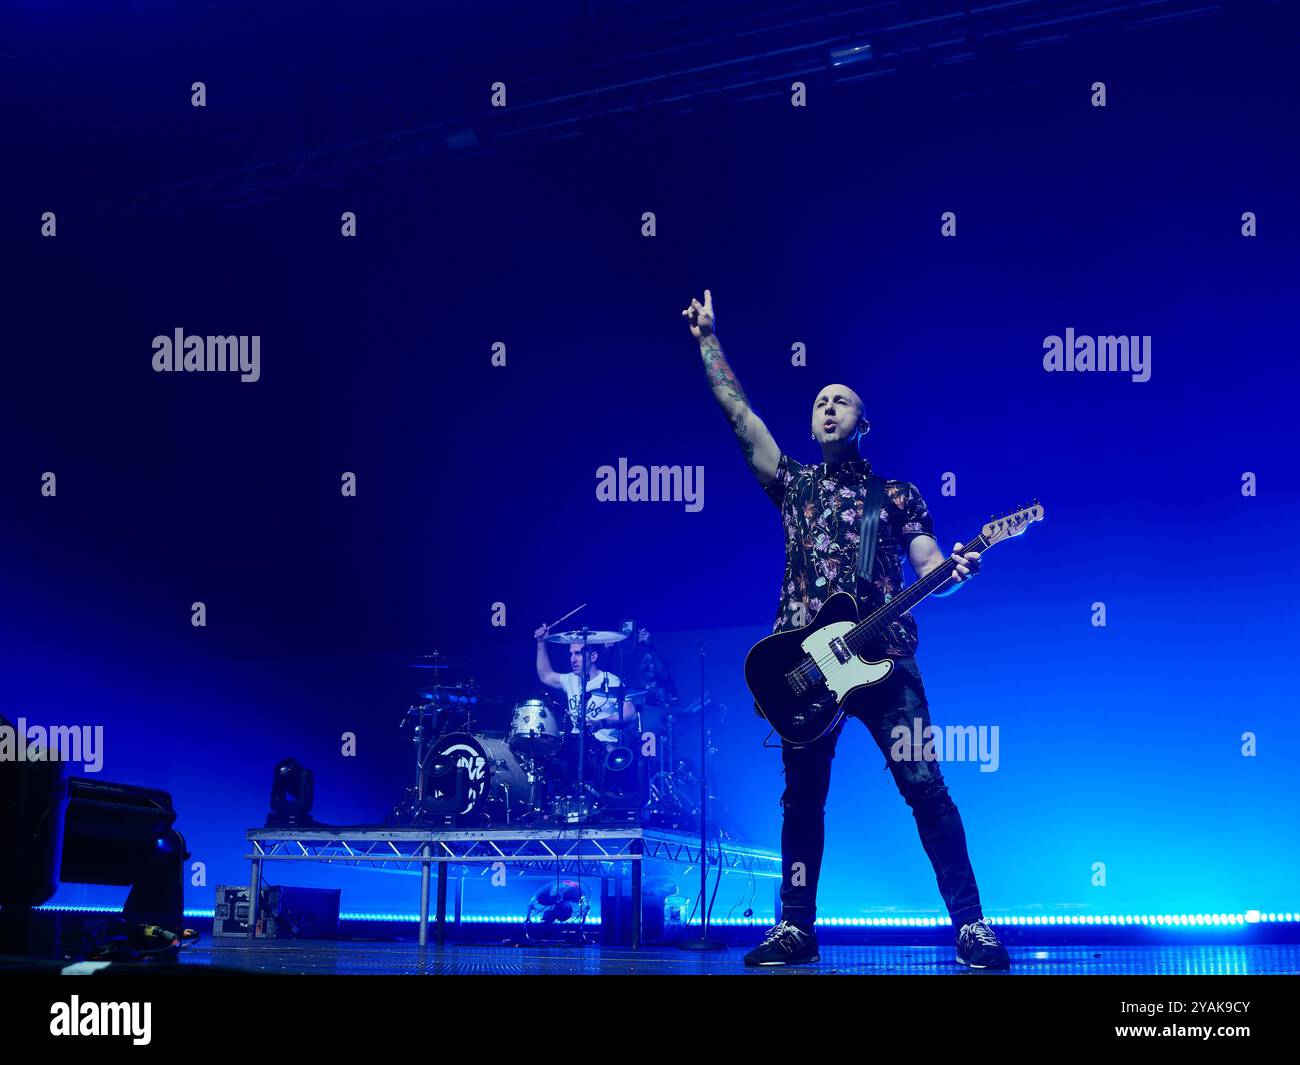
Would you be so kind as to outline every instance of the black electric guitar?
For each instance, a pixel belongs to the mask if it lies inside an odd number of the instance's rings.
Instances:
[[[861,617],[858,599],[847,591],[833,594],[804,628],[771,634],[752,647],[745,660],[745,678],[757,708],[781,738],[793,744],[809,744],[830,731],[868,688],[884,681],[893,672],[893,661],[879,652],[879,640],[887,625],[933,593],[954,581],[952,560],[912,583],[865,617]],[[984,525],[980,535],[961,549],[983,553],[1002,540],[1019,535],[1032,523],[1043,518],[1043,507],[1037,502]]]

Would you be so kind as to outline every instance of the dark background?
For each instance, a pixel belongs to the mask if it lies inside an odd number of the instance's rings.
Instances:
[[[580,620],[607,629],[630,617],[655,632],[692,695],[699,635],[707,636],[709,684],[730,707],[718,735],[718,792],[750,839],[775,844],[781,775],[738,676],[745,648],[771,627],[781,563],[781,530],[715,407],[679,311],[710,287],[724,349],[780,445],[809,462],[808,409],[823,383],[845,380],[864,396],[873,427],[866,450],[878,471],[916,483],[934,512],[941,547],[972,537],[986,517],[1041,498],[1048,520],[988,557],[983,577],[957,597],[920,606],[921,660],[936,722],[1000,727],[1000,770],[946,765],[989,913],[1235,911],[1294,907],[1297,861],[1294,564],[1297,203],[1295,12],[1292,4],[1027,4],[970,14],[957,5],[598,4],[185,6],[15,4],[3,18],[5,331],[0,473],[4,715],[37,723],[105,726],[105,777],[171,789],[193,852],[208,870],[188,905],[211,906],[211,884],[245,879],[242,831],[263,819],[271,766],[293,753],[317,772],[317,816],[342,823],[381,819],[407,784],[409,749],[396,727],[413,687],[403,656],[435,649],[461,656],[502,701],[488,727],[503,727],[509,705],[535,693],[532,629],[586,600]],[[939,900],[911,820],[864,735],[850,729],[835,767],[824,911],[937,913]],[[153,373],[151,340],[174,331],[261,335],[262,379]],[[1152,335],[1152,378],[1043,372],[1042,338],[1065,332]],[[596,502],[595,469],[619,461],[704,466],[705,505]],[[411,909],[409,882],[347,873],[344,909]],[[877,54],[851,81],[828,65],[828,49],[867,38]],[[302,882],[338,884],[342,871],[292,871]],[[957,239],[939,237],[941,212],[957,212]],[[508,110],[488,106],[494,81],[507,83]],[[339,495],[341,472],[358,474],[357,498]],[[58,497],[40,496],[42,472],[58,473]],[[793,80],[807,84],[808,107],[790,107]],[[1241,237],[1242,212],[1258,215],[1259,237]],[[339,235],[343,211],[357,213],[358,237]],[[207,603],[208,627],[190,626],[193,601]],[[57,213],[58,237],[41,237],[42,212]],[[1259,757],[1241,757],[1242,733],[1258,735]],[[193,81],[207,83],[207,107],[189,105]],[[1093,862],[1106,862],[1109,887],[1091,887]],[[357,734],[357,757],[340,756],[341,733]],[[95,901],[105,894],[68,887],[59,898]],[[1242,472],[1258,475],[1258,496],[1241,496]],[[507,367],[489,364],[494,342],[507,344]],[[1098,79],[1109,105],[1089,106]]]

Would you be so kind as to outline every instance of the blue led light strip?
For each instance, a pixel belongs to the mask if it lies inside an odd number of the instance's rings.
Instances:
[[[990,924],[1004,926],[1062,926],[1195,928],[1244,926],[1254,924],[1300,922],[1300,912],[1265,912],[1254,909],[1236,913],[1087,915],[985,915]],[[939,917],[820,917],[817,925],[828,927],[924,928],[950,926],[950,920]],[[389,912],[344,912],[339,919],[350,921],[418,923],[418,914]],[[469,914],[461,916],[461,924],[523,924],[524,917],[518,914],[486,915]],[[35,908],[42,911],[119,914],[121,910],[116,907],[44,905]],[[772,922],[772,916],[711,919],[710,924],[740,926],[764,926]],[[213,918],[213,909],[185,909],[185,917]],[[588,917],[587,924],[600,924],[599,919]]]

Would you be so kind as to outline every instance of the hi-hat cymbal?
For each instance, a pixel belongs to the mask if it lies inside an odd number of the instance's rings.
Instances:
[[[548,634],[546,638],[547,642],[567,644],[578,643],[585,643],[589,646],[608,646],[624,640],[628,637],[620,632],[582,629]]]

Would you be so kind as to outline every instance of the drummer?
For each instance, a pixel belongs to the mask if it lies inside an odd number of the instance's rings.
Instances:
[[[622,680],[616,675],[601,668],[602,647],[588,644],[587,719],[589,734],[611,750],[619,745],[622,727],[635,720],[636,712],[631,700],[621,699]],[[553,670],[547,647],[548,625],[542,625],[534,633],[537,642],[536,663],[538,678],[542,683],[565,693],[570,711],[571,732],[578,733],[577,709],[583,663],[583,644],[577,641],[569,645],[570,673],[559,674]]]

